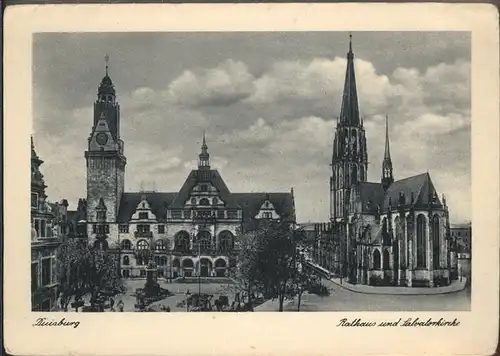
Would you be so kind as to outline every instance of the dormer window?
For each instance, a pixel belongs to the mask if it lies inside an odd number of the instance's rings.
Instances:
[[[139,218],[140,220],[144,220],[148,219],[148,213],[146,212],[140,212],[139,214]]]
[[[191,203],[192,205],[196,205],[196,198],[192,197],[194,198],[191,198]]]
[[[97,220],[105,220],[106,218],[106,212],[104,211],[97,211]]]
[[[217,205],[218,204],[218,200],[217,197],[214,197],[212,201],[213,206],[214,205]]]
[[[200,186],[200,190],[203,192],[209,191],[208,190],[208,186],[205,184],[204,184]]]

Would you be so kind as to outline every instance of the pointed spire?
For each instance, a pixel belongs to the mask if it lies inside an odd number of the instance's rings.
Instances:
[[[389,135],[389,134],[388,115],[386,113],[386,128],[385,143],[385,147],[384,160],[391,160],[390,152]]]
[[[206,143],[206,139],[205,130],[203,132],[203,137],[201,149],[201,153],[199,155],[199,168],[210,168],[209,158],[210,156],[208,152],[208,147]]]
[[[360,121],[359,116],[359,110],[357,92],[355,75],[354,64],[354,55],[352,51],[352,33],[349,36],[349,51],[347,54],[347,64],[344,88],[341,107],[340,119],[340,123],[351,126],[358,126]]]
[[[394,181],[392,162],[390,154],[389,137],[389,132],[388,117],[386,114],[386,129],[385,146],[385,150],[384,157],[382,165],[382,184],[385,191]]]
[[[108,72],[109,58],[108,54],[106,54],[105,57],[105,64],[106,72],[106,76],[108,76]]]

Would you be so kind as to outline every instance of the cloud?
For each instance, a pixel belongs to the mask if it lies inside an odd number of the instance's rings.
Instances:
[[[300,221],[327,219],[329,211],[329,177],[335,119],[338,115],[345,76],[346,60],[342,51],[333,55],[328,51],[311,51],[306,55],[294,47],[291,41],[286,48],[276,48],[275,42],[269,42],[266,51],[237,52],[225,47],[224,58],[215,60],[217,51],[222,47],[203,47],[213,57],[209,62],[200,51],[200,59],[181,60],[184,56],[177,52],[178,60],[153,60],[160,67],[147,69],[139,75],[133,72],[114,76],[121,107],[121,132],[127,158],[126,191],[138,190],[142,181],[150,188],[153,181],[159,191],[178,191],[191,169],[197,166],[202,130],[206,129],[212,168],[219,170],[231,191],[287,191],[295,187],[297,215]],[[385,113],[389,115],[392,159],[397,180],[429,170],[438,191],[446,194],[452,219],[458,221],[470,218],[470,63],[465,59],[448,58],[441,63],[439,55],[422,53],[422,57],[400,60],[401,56],[391,52],[390,61],[382,54],[356,56],[355,65],[360,110],[364,117],[370,163],[368,173],[370,181],[379,181],[385,136]],[[83,156],[93,120],[92,105],[97,83],[89,83],[88,70],[79,75],[89,89],[78,98],[65,96],[58,92],[62,86],[53,83],[59,74],[46,67],[43,72],[48,82],[35,86],[35,143],[42,159],[50,199],[68,198],[75,203],[77,198],[85,195],[85,161]],[[61,106],[51,99],[63,96],[65,105]],[[133,58],[125,56],[121,60],[125,63]],[[445,42],[447,54],[453,49]],[[260,42],[256,41],[253,45],[261,49]],[[51,56],[50,64],[58,57]]]
[[[247,67],[243,62],[235,61],[228,59],[215,68],[197,70],[186,70],[169,84],[166,95],[178,104],[195,107],[200,106],[226,106],[231,105],[251,95],[254,90],[253,82],[254,78],[248,71]]]

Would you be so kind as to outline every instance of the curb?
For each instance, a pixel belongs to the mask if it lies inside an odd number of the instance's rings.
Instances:
[[[436,293],[406,293],[402,294],[398,293],[384,293],[365,291],[361,291],[353,289],[350,288],[343,284],[341,284],[336,281],[332,279],[327,279],[330,281],[340,287],[351,292],[362,294],[377,295],[388,295],[395,296],[393,295],[404,296],[420,296],[439,295],[457,293],[462,291],[465,289],[467,281],[465,280],[463,287],[457,290],[453,290],[440,292]],[[380,287],[383,288],[385,287]]]

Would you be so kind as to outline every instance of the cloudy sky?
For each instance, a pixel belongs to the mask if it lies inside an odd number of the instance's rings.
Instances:
[[[178,191],[190,170],[195,167],[203,130],[205,130],[213,167],[219,170],[231,191],[288,191],[294,186],[298,222],[326,220],[329,213],[329,183],[331,154],[335,119],[339,114],[349,37],[347,32],[275,32],[271,33],[142,33],[38,34],[34,36],[33,61],[34,139],[38,154],[45,162],[42,167],[50,200],[68,199],[73,209],[78,198],[86,195],[86,169],[84,155],[92,123],[92,108],[98,85],[104,74],[104,55],[110,55],[110,75],[114,82],[121,107],[121,132],[127,161],[125,191],[137,191],[141,187],[163,191]],[[353,43],[360,109],[365,123],[369,160],[368,179],[379,182],[384,144],[384,116],[390,116],[391,151],[396,179],[428,171],[438,191],[445,194],[449,205],[452,223],[470,220],[471,201],[470,154],[470,33],[432,32],[354,32]]]

